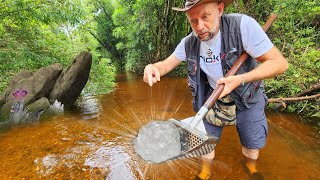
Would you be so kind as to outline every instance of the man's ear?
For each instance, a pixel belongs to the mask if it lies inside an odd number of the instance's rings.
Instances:
[[[222,2],[221,1],[218,5],[218,9],[219,15],[218,13],[219,17],[221,17],[224,11],[224,3]]]

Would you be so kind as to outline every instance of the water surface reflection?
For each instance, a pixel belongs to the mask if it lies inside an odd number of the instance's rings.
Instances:
[[[183,119],[193,115],[191,104],[191,95],[184,78],[162,78],[161,82],[150,88],[141,79],[133,76],[126,80],[127,76],[123,76],[119,80],[116,90],[104,95],[83,97],[79,101],[80,110],[68,111],[64,115],[42,119],[39,125],[12,128],[8,131],[0,134],[0,179],[40,179],[125,179],[193,179],[200,169],[199,158],[177,160],[158,164],[145,162],[135,154],[132,142],[140,128],[151,120],[166,120],[170,118]],[[315,132],[311,127],[301,124],[297,116],[268,112],[269,128],[269,135],[267,145],[262,151],[258,167],[267,179],[317,179],[320,175],[320,166],[319,146],[313,137]],[[213,164],[214,179],[249,179],[240,163],[241,155],[240,144],[235,127],[227,127],[223,132],[221,141],[217,148],[217,157]]]

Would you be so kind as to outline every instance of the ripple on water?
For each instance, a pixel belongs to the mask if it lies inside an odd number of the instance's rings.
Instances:
[[[34,160],[36,166],[36,170],[37,174],[43,177],[55,177],[62,171],[72,173],[68,175],[72,176],[72,174],[75,168],[76,170],[89,173],[89,177],[98,177],[96,178],[106,177],[106,179],[135,179],[137,178],[135,174],[140,174],[142,177],[142,173],[137,164],[132,159],[132,155],[128,154],[128,148],[126,143],[116,143],[118,137],[113,141],[96,142],[84,143],[77,143],[76,141],[77,146],[67,149],[63,152],[59,154],[49,154],[43,157],[39,157]]]

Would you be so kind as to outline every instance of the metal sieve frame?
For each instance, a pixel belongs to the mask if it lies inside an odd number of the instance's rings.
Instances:
[[[200,156],[207,154],[213,151],[218,141],[218,138],[216,137],[207,136],[206,134],[196,128],[192,128],[190,127],[186,124],[180,122],[180,121],[173,119],[168,120],[172,122],[173,122],[176,127],[178,128],[180,135],[181,148],[181,152],[179,155],[169,159],[170,160],[185,158],[188,158]]]

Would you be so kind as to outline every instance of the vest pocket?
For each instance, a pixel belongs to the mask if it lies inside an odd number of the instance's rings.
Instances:
[[[246,91],[241,95],[242,99],[242,102],[245,107],[248,108],[252,107],[253,105],[259,101],[259,97],[258,93],[262,91],[258,89],[262,88],[260,86],[262,82],[263,81],[256,81],[251,83],[250,84]]]
[[[228,68],[228,72],[230,70],[232,66],[239,57],[236,53],[237,51],[237,49],[235,48],[230,48],[232,49],[228,50],[226,54],[224,55],[223,56],[221,59],[223,62],[224,60],[229,69]]]
[[[198,85],[196,80],[197,76],[198,66],[197,57],[195,56],[190,56],[187,60],[188,77],[187,81],[188,85],[191,90],[193,98],[192,101],[193,109],[196,113],[199,109],[197,107],[198,101],[197,96],[196,98],[198,91]]]

